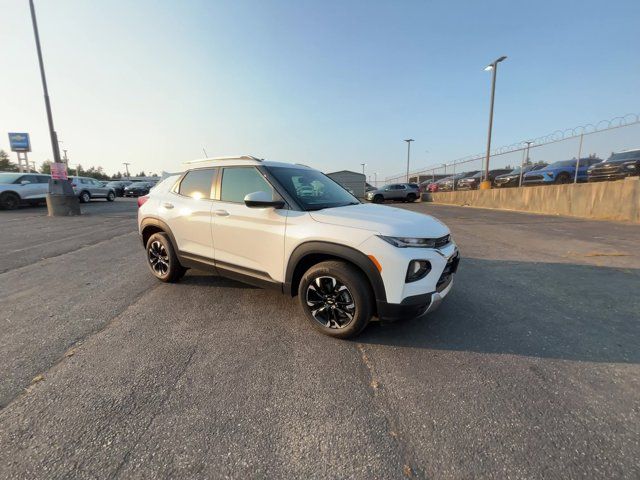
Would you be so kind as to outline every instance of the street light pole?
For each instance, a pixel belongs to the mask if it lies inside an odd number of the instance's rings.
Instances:
[[[128,167],[130,164],[131,163],[124,162],[123,164],[125,167],[127,176],[127,180],[131,179],[130,178],[129,170]]]
[[[49,181],[49,189],[46,197],[48,212],[48,216],[61,216],[80,215],[80,209],[79,202],[69,182],[60,178],[56,178],[52,175]],[[33,0],[29,0],[30,10],[39,66],[44,96],[47,117],[54,163],[58,164],[61,163],[59,144],[54,126],[46,78],[34,4]]]
[[[366,193],[366,180],[365,169],[366,163],[361,163],[363,176],[363,198],[365,197]]]
[[[495,88],[498,63],[503,61],[508,57],[502,56],[484,68],[487,71],[492,71],[492,81],[490,103],[489,125],[488,130],[487,144],[485,164],[484,182],[481,183],[481,189],[490,189],[489,174],[489,168],[491,144],[494,107]]]
[[[406,139],[403,141],[407,142],[407,148],[408,146],[407,155],[407,159],[406,178],[406,182],[409,183],[409,177],[410,157],[410,144],[415,140],[413,139]]]

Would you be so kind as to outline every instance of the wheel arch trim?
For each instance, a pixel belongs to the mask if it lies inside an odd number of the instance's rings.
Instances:
[[[362,252],[351,247],[335,243],[323,241],[307,241],[297,246],[291,254],[287,263],[283,288],[285,294],[294,295],[293,287],[294,277],[297,267],[304,258],[310,255],[328,255],[348,261],[361,269],[368,279],[375,296],[375,300],[386,301],[386,290],[380,273],[372,261]]]

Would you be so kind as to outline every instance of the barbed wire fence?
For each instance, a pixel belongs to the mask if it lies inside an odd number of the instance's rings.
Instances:
[[[631,147],[640,147],[640,114],[632,113],[610,119],[562,130],[557,130],[549,134],[492,149],[490,156],[490,169],[516,167],[526,162],[537,163],[544,161],[550,163],[560,160],[593,156],[604,159],[612,152]],[[486,153],[477,153],[446,162],[435,164],[411,171],[409,175],[409,182],[421,183],[429,180],[433,181],[451,175],[468,171],[482,170],[486,159]],[[638,129],[636,144],[630,145],[614,133],[622,130],[626,132],[634,127]],[[384,183],[401,183],[407,181],[406,172],[384,178]]]

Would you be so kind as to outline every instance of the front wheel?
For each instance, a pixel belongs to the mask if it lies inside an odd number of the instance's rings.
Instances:
[[[112,202],[115,200],[115,196],[116,196],[114,192],[112,191],[110,191],[107,196],[106,199],[107,201]]]
[[[381,195],[379,194],[374,196],[373,201],[375,203],[383,203],[384,201],[384,197]]]
[[[327,335],[338,338],[347,338],[356,335],[362,331],[369,322],[373,314],[373,296],[367,279],[361,271],[351,264],[340,261],[326,261],[317,264],[310,268],[301,279],[298,290],[298,294],[302,308],[307,318],[316,329]]]
[[[0,196],[0,208],[10,210],[18,208],[20,204],[20,197],[16,194],[11,192],[7,192]]]
[[[407,202],[415,202],[416,198],[417,198],[415,194],[411,193],[409,193],[406,198]]]
[[[147,262],[153,275],[161,281],[169,283],[176,282],[186,274],[186,269],[180,264],[174,249],[170,240],[165,233],[155,233],[148,239],[146,247],[147,255]]]

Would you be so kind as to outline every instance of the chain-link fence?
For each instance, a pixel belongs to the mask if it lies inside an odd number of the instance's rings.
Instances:
[[[557,161],[576,159],[598,158],[605,160],[614,152],[640,147],[640,114],[628,114],[617,118],[564,130],[558,130],[548,135],[539,137],[494,149],[490,156],[489,169],[513,169],[522,165],[542,163],[551,164]],[[464,172],[483,171],[486,154],[479,153],[451,161],[439,163],[410,172],[408,181],[418,183],[433,181]],[[401,183],[407,181],[406,173],[387,177],[384,183]],[[570,180],[577,181],[577,176]]]

